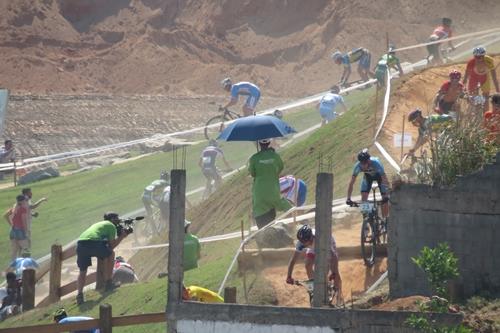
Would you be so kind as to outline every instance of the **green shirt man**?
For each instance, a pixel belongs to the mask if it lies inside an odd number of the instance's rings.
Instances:
[[[198,237],[192,234],[188,230],[189,226],[191,223],[185,219],[185,229],[184,246],[183,263],[183,267],[184,271],[190,270],[198,267],[198,260],[201,255],[201,248],[200,243]]]
[[[262,150],[250,157],[248,169],[250,174],[254,179],[252,190],[253,214],[257,224],[258,228],[262,228],[276,217],[276,210],[286,211],[292,207],[290,203],[280,195],[279,180],[279,176],[283,168],[283,162],[278,154],[270,146],[270,140],[266,139],[258,142]]]
[[[114,240],[117,236],[117,231],[116,226],[112,223],[108,221],[102,221],[92,225],[81,234],[78,240],[86,240],[105,241],[109,241]]]

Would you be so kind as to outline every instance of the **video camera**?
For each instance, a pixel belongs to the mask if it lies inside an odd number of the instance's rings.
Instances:
[[[117,235],[120,236],[124,233],[128,235],[129,234],[133,233],[133,227],[132,227],[135,221],[138,221],[144,219],[144,216],[136,216],[135,218],[119,219],[119,223],[116,225],[117,231]]]

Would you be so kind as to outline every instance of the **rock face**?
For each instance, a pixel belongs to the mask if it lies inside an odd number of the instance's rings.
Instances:
[[[20,177],[17,184],[22,185],[32,183],[38,181],[55,177],[59,177],[60,175],[59,171],[56,168],[52,167],[48,167],[48,168],[32,171]]]
[[[289,247],[294,245],[294,239],[292,233],[288,226],[281,223],[275,225],[256,235],[255,239],[257,243],[260,248],[284,248]]]

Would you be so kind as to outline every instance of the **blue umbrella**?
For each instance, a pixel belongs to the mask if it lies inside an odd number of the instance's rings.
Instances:
[[[296,132],[297,131],[285,122],[273,116],[257,115],[237,119],[221,132],[217,139],[221,139],[227,141],[256,141],[269,138],[282,137]]]
[[[35,269],[39,268],[39,266],[35,259],[31,258],[27,257],[29,258],[17,258],[12,261],[9,266],[10,267],[14,269],[16,274],[18,278],[22,277],[22,271],[25,269]]]

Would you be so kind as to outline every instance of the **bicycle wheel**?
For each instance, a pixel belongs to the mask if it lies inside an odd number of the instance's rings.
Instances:
[[[204,133],[205,137],[207,140],[216,139],[217,137],[224,128],[224,121],[226,121],[226,119],[223,115],[219,115],[212,118],[208,120],[206,124],[204,129]],[[222,123],[218,126],[216,126],[208,127],[211,125],[216,124],[218,123]]]
[[[375,231],[373,228],[373,222],[367,218],[363,220],[361,231],[361,253],[364,260],[366,266],[370,267],[374,265],[376,253],[376,238]]]

